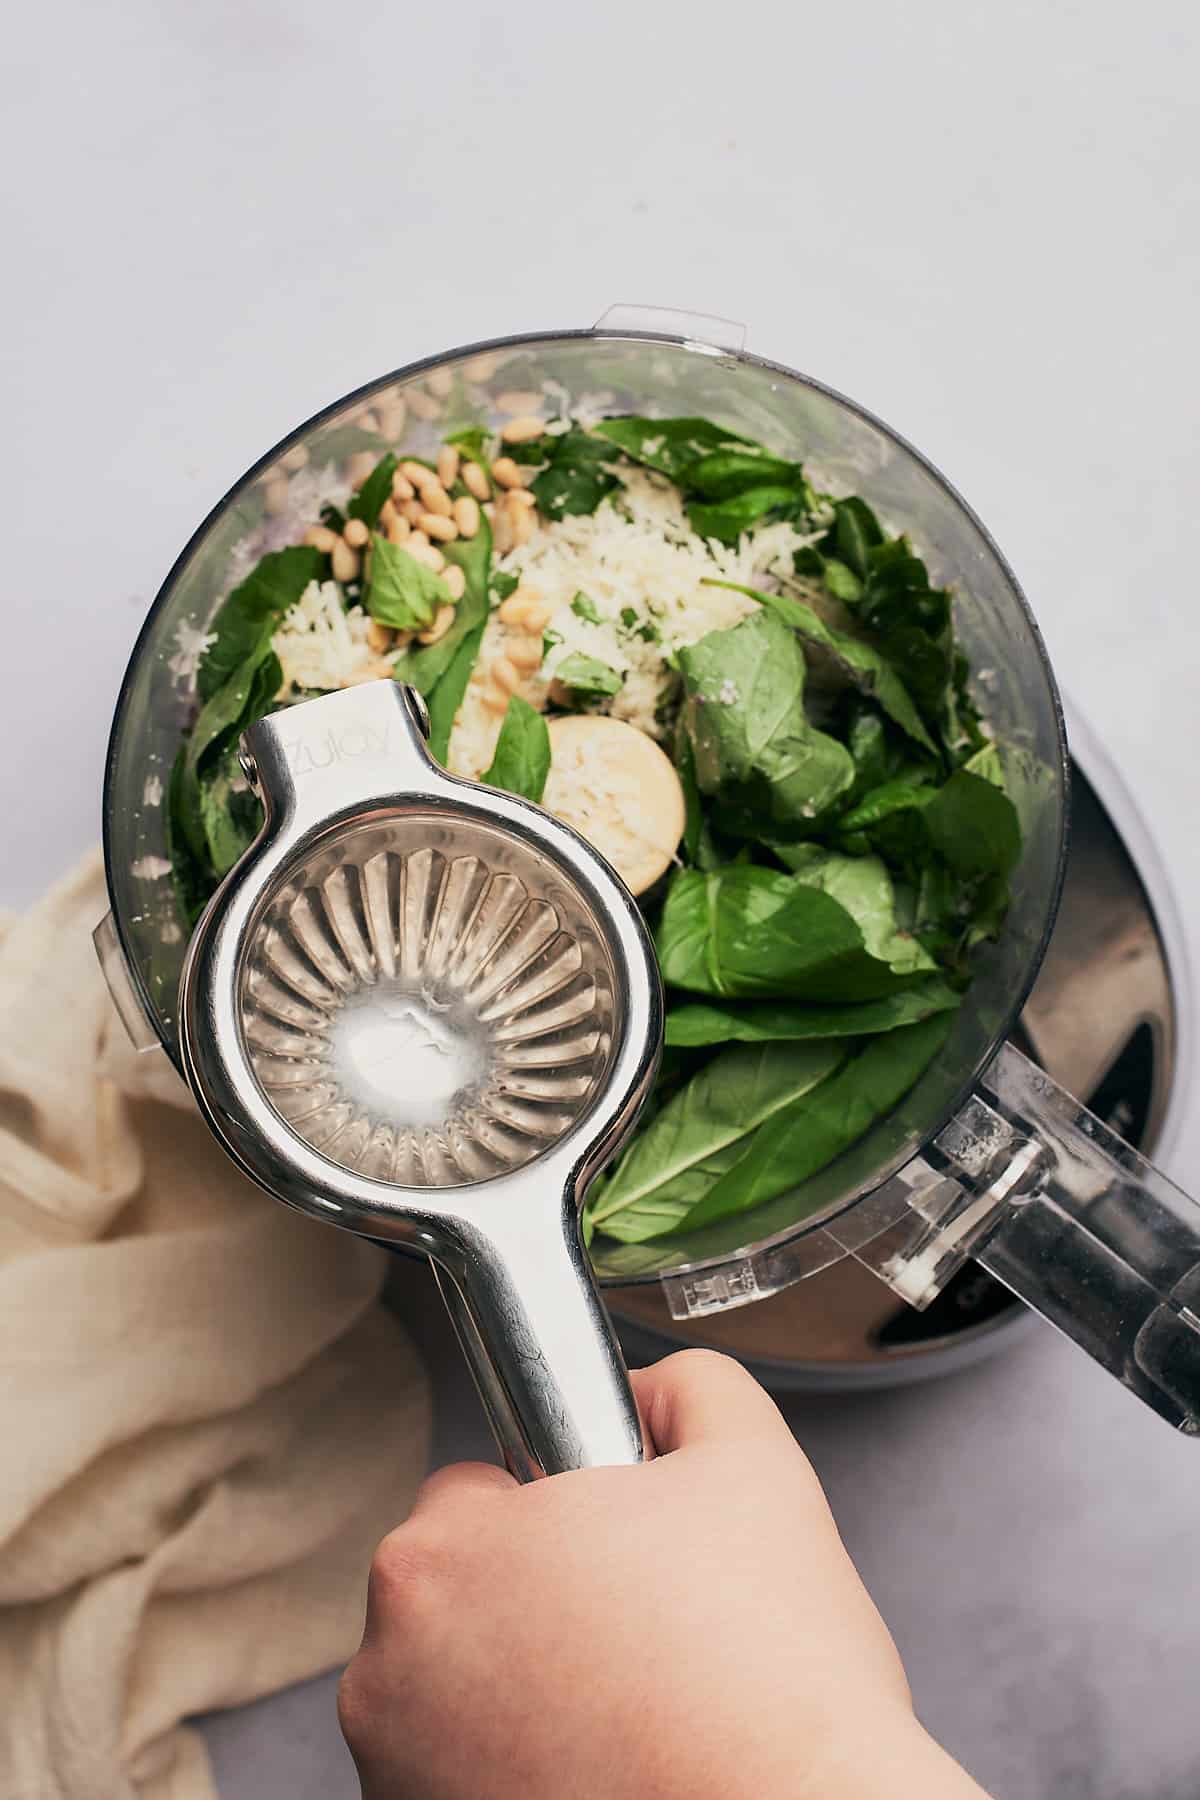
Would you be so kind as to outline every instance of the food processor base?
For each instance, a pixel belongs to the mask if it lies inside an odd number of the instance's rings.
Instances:
[[[1135,807],[1092,733],[1073,712],[1068,715],[1073,762],[1072,833],[1065,887],[1054,935],[1015,1039],[1021,1048],[1129,1142],[1161,1162],[1169,1156],[1173,1132],[1172,1101],[1190,1053],[1186,963],[1171,891]],[[780,1390],[823,1391],[886,1387],[949,1373],[999,1351],[1021,1334],[1032,1318],[1022,1304],[984,1271],[969,1262],[924,1313],[905,1305],[860,1264],[849,1258],[765,1300],[688,1320],[673,1319],[658,1282],[607,1288],[604,1294],[628,1357],[637,1364],[686,1345],[716,1348],[738,1357],[767,1385]]]

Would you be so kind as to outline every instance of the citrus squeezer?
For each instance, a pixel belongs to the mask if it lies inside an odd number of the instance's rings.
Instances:
[[[208,1124],[243,1171],[277,1198],[311,1216],[398,1248],[429,1255],[508,1466],[522,1479],[594,1464],[635,1463],[643,1453],[637,1410],[581,1237],[581,1206],[589,1182],[628,1134],[655,1075],[662,1033],[661,989],[652,945],[633,898],[605,861],[573,831],[525,800],[447,774],[427,753],[424,705],[415,691],[386,679],[332,693],[259,720],[243,735],[242,765],[267,814],[264,830],[208,907],[189,945],[180,988],[180,1052],[184,1072]]]

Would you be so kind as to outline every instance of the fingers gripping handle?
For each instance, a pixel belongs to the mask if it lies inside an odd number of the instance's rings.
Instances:
[[[521,1481],[586,1467],[638,1463],[644,1455],[639,1417],[621,1353],[599,1295],[580,1233],[577,1207],[558,1200],[549,1219],[522,1218],[517,1229],[509,1222],[498,1238],[476,1234],[463,1243],[452,1267],[438,1266],[438,1281],[507,1466]]]

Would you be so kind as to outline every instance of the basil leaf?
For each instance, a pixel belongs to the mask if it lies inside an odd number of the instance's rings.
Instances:
[[[485,621],[481,621],[459,639],[443,672],[439,677],[427,702],[430,719],[430,733],[428,741],[430,752],[439,762],[445,763],[454,722],[477,660],[485,628]]]
[[[271,649],[272,625],[268,622],[250,655],[202,708],[188,737],[182,774],[180,816],[193,854],[202,861],[209,853],[204,821],[199,771],[207,753],[271,709],[282,682],[282,667]]]
[[[267,626],[272,634],[288,610],[299,600],[311,581],[320,579],[327,566],[327,558],[312,546],[295,546],[265,555],[247,577],[224,600],[210,626],[212,637],[197,667],[197,691],[202,701],[209,701],[254,652]]]
[[[845,564],[834,558],[825,561],[822,571],[822,576],[825,587],[832,596],[848,604],[856,603],[862,597],[863,585],[858,576]]]
[[[681,482],[689,493],[699,495],[705,500],[726,500],[754,488],[773,485],[792,488],[801,476],[801,466],[759,450],[738,447],[720,449],[704,455],[681,471]]]
[[[781,830],[806,831],[854,782],[854,764],[845,746],[811,726],[802,707],[806,669],[803,654],[793,632],[769,611],[761,610],[730,629],[712,632],[677,653],[685,693],[682,719],[692,746],[698,791],[715,799],[720,826],[740,836],[759,837]]]
[[[207,858],[207,843],[200,803],[201,795],[199,784],[185,784],[186,745],[181,744],[173,764],[168,786],[165,826],[166,853],[171,864],[171,876],[178,906],[189,931],[194,926],[217,884]],[[198,856],[192,847],[193,841],[205,846],[205,853]]]
[[[670,986],[727,997],[799,999],[833,1003],[873,1000],[909,986],[936,966],[917,939],[896,929],[894,892],[886,870],[876,857],[854,858],[819,851],[819,859],[803,874],[788,874],[752,865],[728,865],[715,871],[681,870],[672,878],[655,938],[664,981]]]
[[[984,777],[961,768],[938,790],[923,809],[922,820],[931,844],[957,874],[962,876],[1009,875],[1019,859],[1021,848],[1021,832],[1015,808],[1005,793]]]
[[[512,695],[509,701],[491,764],[480,778],[485,783],[539,803],[542,797],[551,762],[550,742],[545,717],[520,696]]]
[[[263,819],[262,807],[247,785],[241,772],[236,745],[231,745],[223,753],[215,770],[202,782],[200,805],[211,865],[217,877],[222,878],[236,864],[258,835]]]
[[[459,450],[460,455],[480,466],[490,476],[490,464],[488,450],[493,436],[487,429],[481,426],[463,428],[448,434],[444,441],[451,446]]]
[[[709,452],[724,445],[745,445],[750,442],[704,418],[688,417],[655,420],[635,414],[601,420],[593,429],[594,433],[614,444],[629,458],[678,480],[687,468]]]
[[[360,520],[373,528],[376,524],[383,506],[391,495],[392,479],[398,465],[395,454],[386,453],[359,490],[350,501],[347,508],[348,517]]]
[[[736,1047],[717,1056],[668,1101],[626,1151],[589,1210],[593,1228],[622,1241],[636,1242],[671,1231],[700,1201],[713,1182],[745,1149],[748,1138],[762,1125],[829,1077],[846,1055],[845,1044],[814,1043]]]
[[[574,428],[561,435],[545,439],[546,466],[530,485],[539,509],[551,521],[569,515],[592,514],[605,497],[620,485],[610,466],[619,454],[613,446],[587,432]]]
[[[931,802],[936,791],[933,787],[917,785],[910,781],[898,779],[882,784],[865,794],[852,808],[842,815],[838,822],[839,834],[863,831],[898,813],[921,811]]]
[[[849,681],[876,703],[908,736],[936,757],[938,751],[902,681],[884,656],[873,647],[852,636],[829,627],[809,605],[790,596],[771,594],[739,584],[708,579],[704,584],[726,587],[744,594],[768,608],[808,642],[818,645],[832,657]]]
[[[873,511],[860,497],[853,496],[833,503],[835,517],[832,535],[838,557],[861,581],[867,576],[870,550],[884,543],[884,534]]]
[[[574,692],[605,697],[618,693],[623,683],[623,676],[602,661],[579,652],[572,652],[554,667],[553,676]]]
[[[932,588],[924,562],[913,554],[906,539],[898,538],[869,549],[863,593],[857,609],[865,625],[876,635],[880,647],[928,721],[939,721],[944,713],[953,672],[954,654],[950,592]]]
[[[758,1042],[833,1037],[864,1037],[881,1034],[959,1006],[961,996],[939,977],[932,977],[916,986],[873,1001],[841,1005],[805,1005],[782,1002],[688,1004],[671,1009],[666,1017],[665,1044],[678,1048],[698,1048],[731,1041]]]
[[[426,699],[430,713],[431,730],[429,742],[431,753],[444,762],[455,717],[475,664],[489,613],[489,584],[492,575],[490,527],[483,516],[475,537],[455,540],[444,547],[446,559],[462,568],[465,580],[464,596],[456,605],[454,621],[440,640],[429,646],[411,646],[393,663],[393,678],[415,686]]]
[[[679,1229],[695,1230],[729,1216],[744,1213],[798,1185],[829,1164],[893,1108],[936,1057],[949,1036],[953,1015],[943,1013],[872,1039],[862,1051],[811,1092],[802,1095],[757,1131],[743,1156],[719,1177],[681,1222]]]
[[[497,570],[492,576],[491,585],[491,590],[501,603],[516,591],[520,583],[520,576],[511,573]]]
[[[575,596],[571,603],[571,609],[574,614],[587,622],[597,625],[603,624],[603,619],[596,606],[595,602],[587,595],[580,590]]]
[[[746,490],[726,500],[710,503],[693,502],[688,508],[688,518],[693,530],[706,539],[715,539],[727,545],[736,546],[740,536],[775,512],[800,512],[803,504],[795,489],[778,485],[765,485]]]
[[[364,597],[366,611],[382,624],[398,629],[421,629],[429,625],[440,605],[452,603],[449,590],[438,574],[403,548],[377,533],[373,538],[370,571]]]

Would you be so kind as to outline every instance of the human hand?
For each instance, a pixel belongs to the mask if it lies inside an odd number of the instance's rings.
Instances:
[[[364,1640],[339,1689],[339,1715],[368,1800],[673,1800],[874,1799],[980,1800],[980,1791],[917,1725],[899,1657],[841,1542],[817,1478],[769,1397],[735,1361],[690,1350],[634,1375],[635,1392],[657,1459],[641,1466],[584,1470],[520,1486],[504,1470],[477,1463],[445,1468],[425,1483],[410,1518],[381,1544],[372,1568]]]

